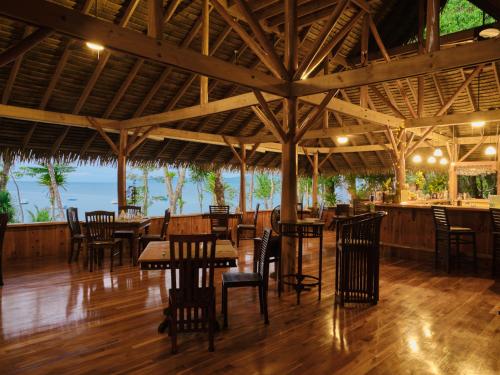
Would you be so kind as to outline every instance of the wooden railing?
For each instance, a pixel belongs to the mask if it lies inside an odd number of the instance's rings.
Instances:
[[[3,251],[4,259],[34,259],[44,257],[55,257],[64,258],[67,256],[69,245],[69,230],[66,222],[45,222],[47,223],[9,224],[5,237]],[[199,214],[186,215],[172,216],[169,228],[169,234],[206,233],[210,231],[209,220],[204,218]],[[270,217],[271,211],[260,211],[257,226],[257,234],[260,235],[263,231],[263,227],[270,227]],[[159,233],[162,219],[162,217],[153,217],[150,229],[150,233]],[[253,212],[248,211],[242,220],[246,223],[251,223],[253,216]],[[231,220],[230,224],[233,229],[233,239],[236,239],[236,228],[237,220]]]

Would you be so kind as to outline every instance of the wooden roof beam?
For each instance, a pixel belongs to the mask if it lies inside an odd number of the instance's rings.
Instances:
[[[47,1],[33,0],[4,0],[0,9],[0,14],[7,17],[42,27],[51,28],[60,33],[83,40],[93,40],[109,48],[164,64],[174,66],[182,70],[190,71],[213,78],[236,83],[249,87],[285,96],[288,94],[288,86],[283,80],[275,78],[261,72],[244,68],[213,57],[203,55],[192,50],[180,48],[169,43],[157,41],[132,30],[124,29],[109,22],[85,15],[79,12]]]
[[[40,27],[17,44],[9,48],[0,54],[0,68],[15,60],[36,46],[46,38],[51,35],[55,31],[48,27]]]
[[[453,48],[437,51],[430,54],[419,55],[384,63],[372,63],[368,66],[332,74],[320,76],[298,81],[291,84],[291,94],[301,96],[327,91],[331,89],[367,85],[437,72],[443,70],[487,63],[500,59],[500,38],[496,38],[485,41],[471,43]]]

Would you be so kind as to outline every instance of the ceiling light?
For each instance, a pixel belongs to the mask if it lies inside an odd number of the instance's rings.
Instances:
[[[441,158],[439,162],[441,166],[442,164],[443,166],[448,164],[448,160],[445,158]]]
[[[428,163],[431,164],[435,164],[436,162],[436,158],[434,156],[430,156],[427,160]]]
[[[348,141],[348,137],[346,136],[341,136],[337,137],[337,142],[340,144],[346,144]]]
[[[496,154],[496,148],[494,146],[490,145],[491,146],[486,147],[485,152],[484,150],[485,155],[491,156]]]
[[[86,46],[90,49],[95,51],[100,52],[104,50],[104,46],[101,45],[96,43],[90,42],[86,42]]]
[[[496,28],[485,28],[479,32],[479,36],[486,39],[498,37],[500,34],[500,30]]]
[[[414,155],[412,159],[413,163],[421,163],[422,161],[422,157],[420,155],[416,154],[417,155]]]
[[[433,153],[433,156],[438,157],[442,157],[443,155],[443,153],[441,149],[440,148],[436,148]]]
[[[484,121],[473,121],[472,123],[471,121],[471,126],[477,128],[485,126],[486,122]]]

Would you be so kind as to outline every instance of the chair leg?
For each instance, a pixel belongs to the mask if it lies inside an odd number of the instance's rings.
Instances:
[[[263,301],[264,317],[265,324],[269,324],[268,309],[268,305],[267,296],[268,288],[264,286],[262,286]]]
[[[169,326],[170,331],[171,343],[171,350],[172,354],[176,354],[177,352],[177,308],[173,306],[170,306],[170,310],[171,318]]]
[[[68,259],[68,264],[71,264],[73,258],[73,254],[75,242],[74,239],[71,239],[70,242],[69,254]]]
[[[113,272],[113,266],[114,252],[115,248],[113,247],[111,247],[110,250],[110,272]]]
[[[213,306],[209,306],[208,316],[209,320],[208,325],[209,347],[208,349],[210,353],[214,351],[214,336],[215,326],[214,328],[215,322],[215,303]]]
[[[281,261],[281,257],[279,257],[276,263],[277,264],[278,272],[277,281],[278,291],[278,295],[279,299],[281,297],[282,287],[282,272]]]
[[[89,265],[90,272],[93,272],[94,262],[94,247],[92,246],[88,246],[87,263],[88,261]]]
[[[258,290],[259,294],[259,298],[260,312],[262,314],[264,313],[263,298],[263,292],[262,285],[259,285]]]
[[[228,296],[228,292],[227,287],[223,285],[222,288],[222,312],[224,320],[223,324],[224,328],[227,328],[228,324],[228,300],[227,302]]]
[[[75,259],[77,263],[79,261],[79,257],[82,246],[82,242],[83,241],[79,240],[78,239],[77,243],[76,258]]]
[[[474,272],[477,273],[478,271],[477,253],[476,241],[476,237],[475,233],[472,233],[472,238],[473,244],[472,242],[473,250],[473,259],[474,265],[473,263],[474,268]]]

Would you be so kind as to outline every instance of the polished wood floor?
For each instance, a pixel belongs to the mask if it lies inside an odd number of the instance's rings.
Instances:
[[[467,273],[467,269],[449,275],[432,270],[433,265],[386,258],[381,264],[380,303],[376,306],[353,306],[336,309],[333,304],[334,262],[333,239],[329,236],[324,253],[324,280],[323,299],[318,303],[316,292],[304,293],[301,306],[295,306],[295,294],[289,293],[278,299],[273,281],[269,298],[270,326],[265,326],[259,315],[255,290],[245,288],[229,291],[229,328],[216,333],[216,352],[207,352],[208,343],[206,334],[185,334],[179,336],[179,354],[171,355],[169,336],[157,334],[157,327],[162,318],[162,310],[167,299],[165,274],[160,271],[141,271],[128,265],[117,267],[111,276],[107,268],[91,274],[75,263],[69,267],[63,260],[29,264],[6,264],[5,286],[0,289],[0,374],[103,374],[119,373],[204,374],[446,374],[500,374],[500,281]],[[239,268],[249,270],[252,257],[250,241],[243,241],[240,251]],[[308,251],[304,257],[306,272],[314,273],[317,267],[315,251]],[[220,315],[220,277],[218,273],[218,311]],[[309,241],[311,248],[317,243]]]

